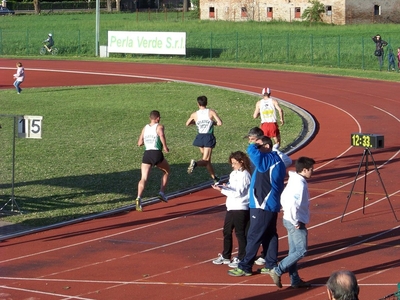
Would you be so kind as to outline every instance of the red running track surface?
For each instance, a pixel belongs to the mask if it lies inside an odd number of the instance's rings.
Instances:
[[[309,253],[300,263],[300,276],[313,284],[310,289],[291,289],[288,274],[282,275],[283,289],[278,289],[268,275],[255,274],[249,277],[232,277],[227,275],[228,266],[211,264],[222,246],[222,226],[225,214],[223,197],[216,191],[209,189],[146,207],[143,213],[133,211],[8,240],[1,243],[0,270],[0,298],[7,299],[252,299],[327,299],[325,284],[332,270],[349,269],[356,273],[361,289],[360,300],[378,299],[397,290],[397,284],[400,280],[400,224],[395,217],[400,215],[399,181],[400,173],[399,152],[400,110],[399,83],[300,73],[241,69],[131,63],[48,61],[25,60],[24,64],[30,76],[24,84],[25,88],[32,87],[126,83],[165,80],[179,80],[232,88],[259,93],[263,87],[269,86],[274,96],[291,102],[305,109],[315,117],[318,123],[318,133],[312,142],[292,155],[293,160],[302,155],[313,157],[316,161],[316,171],[309,184],[311,196],[311,222],[309,226]],[[390,200],[386,196],[377,174],[373,172],[367,176],[367,200],[364,215],[362,211],[363,171],[359,177],[342,222],[340,222],[364,149],[350,147],[350,133],[358,131],[385,135],[385,148],[372,151]],[[0,79],[12,78],[16,60],[0,59]],[[278,227],[280,239],[280,259],[287,255],[287,241],[280,217]],[[3,82],[1,88],[13,88]]]

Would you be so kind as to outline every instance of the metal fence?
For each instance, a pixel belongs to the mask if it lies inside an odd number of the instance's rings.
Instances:
[[[246,63],[273,64],[283,64],[300,65],[369,70],[375,70],[379,68],[377,59],[374,55],[375,45],[370,37],[362,36],[358,37],[350,36],[324,36],[304,34],[296,34],[288,33],[283,35],[239,33],[235,32],[227,34],[212,33],[187,32],[186,45],[186,55],[174,58],[200,61],[205,60],[212,61]],[[20,31],[0,29],[0,55],[25,56],[38,56],[42,43],[48,33],[32,29]],[[70,30],[60,31],[49,30],[53,33],[55,44],[59,51],[58,56],[74,56],[91,57],[95,56],[95,35],[93,31]],[[397,49],[400,45],[400,36],[396,33],[390,34],[386,33],[383,37],[389,44],[385,50],[383,70],[389,67],[388,54],[392,50],[396,58],[395,70],[398,71],[397,64]],[[163,56],[123,54],[110,54],[111,57],[134,57],[159,58]],[[107,45],[107,31],[102,30],[100,34],[100,45]]]

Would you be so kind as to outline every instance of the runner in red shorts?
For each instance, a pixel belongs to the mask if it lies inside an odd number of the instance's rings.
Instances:
[[[274,147],[279,147],[280,143],[280,133],[278,123],[277,125],[276,111],[278,111],[281,125],[284,125],[284,119],[283,112],[277,101],[271,97],[271,89],[267,88],[262,89],[263,99],[259,100],[256,104],[255,110],[253,114],[253,118],[261,117],[261,126],[260,126],[264,133],[264,135],[270,137],[274,143]]]

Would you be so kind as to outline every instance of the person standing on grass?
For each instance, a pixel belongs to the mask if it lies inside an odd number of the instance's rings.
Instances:
[[[281,202],[283,213],[283,224],[286,229],[288,234],[289,254],[274,268],[269,273],[274,282],[278,287],[282,288],[281,279],[282,274],[288,272],[290,277],[291,285],[294,288],[303,288],[312,286],[308,283],[303,281],[299,276],[297,262],[307,254],[307,231],[306,224],[308,224],[310,219],[309,204],[310,198],[308,188],[307,180],[311,178],[315,162],[312,158],[304,157],[299,157],[295,164],[296,172],[290,170],[288,182],[281,196]]]
[[[400,46],[397,51],[397,55],[398,65],[398,72],[400,69]]]
[[[283,111],[279,105],[278,101],[272,98],[271,97],[271,90],[268,88],[264,88],[262,91],[263,99],[259,100],[256,105],[253,115],[254,120],[260,116],[261,118],[261,126],[260,126],[263,131],[265,136],[270,137],[273,141],[276,148],[279,148],[280,142],[280,131],[278,126],[277,121],[276,111],[278,111],[281,125],[284,125],[284,120]]]
[[[187,172],[191,174],[195,168],[199,166],[206,167],[215,184],[219,182],[219,178],[215,174],[211,161],[213,148],[215,148],[216,144],[216,139],[214,135],[214,126],[222,126],[222,120],[215,111],[215,110],[207,108],[207,96],[199,96],[197,99],[198,106],[198,110],[192,113],[186,123],[186,126],[195,125],[197,126],[197,131],[198,133],[193,143],[194,146],[199,147],[202,157],[200,160],[196,161],[193,158],[190,162]]]
[[[265,146],[259,133],[260,128],[256,127],[250,130],[247,136],[249,141],[247,152],[251,161],[254,166],[249,192],[250,224],[247,236],[247,240],[246,253],[244,259],[239,263],[237,268],[227,271],[230,276],[251,276],[253,264],[261,243],[265,252],[266,268],[272,268],[277,265],[278,244],[277,223],[277,217],[281,207],[280,202],[280,197],[284,187],[284,180],[286,173],[286,168],[284,163],[276,151],[272,151],[272,140],[266,136],[267,142]]]
[[[395,60],[396,62],[395,56],[393,52],[393,50],[391,47],[388,52],[388,71],[391,71],[389,70],[395,71]]]
[[[20,86],[24,80],[25,79],[25,75],[24,68],[21,62],[18,62],[16,65],[17,69],[16,74],[13,75],[13,76],[15,80],[13,84],[16,89],[16,90],[19,95],[22,91],[22,88],[21,90]]]
[[[213,260],[213,263],[218,265],[223,264],[229,264],[229,267],[236,268],[245,255],[246,241],[246,234],[248,227],[250,217],[249,210],[249,195],[248,195],[251,178],[251,168],[250,161],[247,155],[239,150],[230,154],[229,161],[233,169],[229,177],[229,183],[221,185],[212,185],[212,188],[219,191],[223,194],[227,196],[226,201],[226,206],[227,210],[223,228],[223,249],[222,254],[219,254],[217,259]],[[233,240],[232,235],[234,229],[238,243],[238,256],[231,259],[233,247]]]
[[[161,179],[160,193],[159,191],[158,198],[165,202],[169,201],[165,195],[165,190],[168,180],[170,172],[170,167],[167,161],[164,157],[162,150],[167,153],[169,152],[164,131],[164,126],[159,123],[161,117],[159,111],[154,110],[150,112],[150,123],[143,128],[138,140],[137,144],[139,147],[143,145],[145,146],[145,151],[143,155],[141,167],[141,179],[138,184],[138,192],[135,205],[137,211],[142,211],[142,203],[141,198],[152,167],[156,166],[158,168],[164,173]]]
[[[375,56],[377,56],[380,68],[380,72],[381,71],[383,66],[384,52],[384,47],[388,45],[388,44],[386,41],[382,40],[380,34],[375,35],[377,36],[372,37],[373,42],[374,41],[376,48],[375,52]]]

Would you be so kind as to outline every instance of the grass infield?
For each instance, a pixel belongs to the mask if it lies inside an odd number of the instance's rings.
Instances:
[[[196,96],[205,95],[210,99],[208,107],[216,110],[225,124],[215,129],[217,145],[213,153],[213,164],[218,175],[227,175],[232,170],[227,160],[231,151],[246,150],[247,140],[242,138],[250,128],[260,124],[251,117],[258,97],[251,95],[210,87],[169,82],[163,83],[45,88],[27,88],[19,95],[12,89],[0,91],[2,114],[43,116],[42,140],[16,139],[15,182],[15,200],[23,213],[3,217],[2,220],[32,226],[43,226],[121,207],[132,204],[137,192],[143,148],[137,146],[137,139],[144,125],[148,123],[149,112],[155,109],[161,112],[161,123],[165,125],[166,139],[171,152],[165,155],[171,166],[171,174],[166,194],[211,180],[205,168],[198,168],[189,176],[186,171],[190,159],[200,159],[199,149],[191,145],[196,133],[194,127],[186,128],[185,123],[191,112],[197,109]],[[0,204],[7,202],[11,195],[12,169],[12,141],[13,127],[12,118],[1,117],[0,138],[3,145],[0,149]],[[302,126],[301,118],[287,107],[283,107],[285,114],[285,125],[281,127],[283,148],[299,135]],[[158,195],[161,173],[156,167],[150,176],[143,197],[148,198]]]

